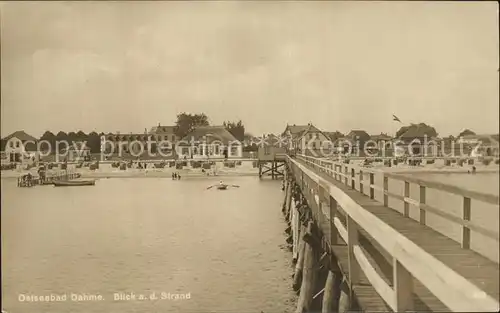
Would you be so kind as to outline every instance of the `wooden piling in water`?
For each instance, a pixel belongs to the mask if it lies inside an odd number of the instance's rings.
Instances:
[[[299,291],[302,283],[303,266],[304,262],[305,242],[301,237],[299,237],[298,248],[297,247],[298,253],[297,262],[295,266],[294,278],[293,283],[293,290],[295,291]],[[301,225],[300,226],[300,235],[302,235],[305,231],[305,227]]]
[[[296,313],[301,313],[310,312],[312,303],[316,277],[317,267],[316,250],[315,252],[314,245],[308,240],[304,240],[307,236],[313,237],[312,231],[313,229],[313,221],[309,221],[307,230],[304,235],[303,239],[305,242],[304,253],[304,261],[302,273],[302,281],[299,298],[298,300]]]
[[[298,259],[299,249],[298,251],[299,246],[300,234],[300,223],[299,214],[297,209],[295,205],[292,205],[292,218],[291,227],[293,240],[292,255],[292,261],[295,265]]]
[[[344,276],[341,283],[339,287],[340,291],[339,301],[338,308],[338,313],[345,313],[349,311],[351,306],[350,303],[350,298],[349,294],[350,294],[349,290],[348,283],[345,276]]]
[[[282,211],[285,215],[286,217],[286,205],[288,198],[289,186],[288,182],[285,182],[285,188],[284,192],[285,196],[283,201],[282,210]]]
[[[322,305],[322,313],[334,313],[338,312],[339,307],[340,285],[342,281],[341,273],[330,270],[328,273],[327,279],[325,283],[325,286]]]

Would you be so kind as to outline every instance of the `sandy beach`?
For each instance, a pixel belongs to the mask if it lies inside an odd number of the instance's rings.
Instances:
[[[197,177],[224,176],[258,176],[258,168],[253,168],[252,162],[242,162],[242,164],[233,168],[224,167],[222,163],[216,163],[215,169],[207,170],[204,174],[201,168],[192,168],[188,165],[182,169],[176,169],[173,167],[158,168],[150,167],[146,169],[139,169],[134,166],[125,170],[121,170],[118,168],[113,168],[110,163],[100,163],[99,169],[95,170],[91,170],[88,168],[76,168],[76,164],[68,164],[68,171],[81,173],[82,177],[91,178],[111,178],[116,177],[120,178],[145,177],[171,177],[173,172],[177,172],[183,177]],[[406,164],[399,164],[395,166],[387,167],[381,163],[377,163],[370,166],[363,166],[363,161],[353,161],[350,164],[359,166],[368,170],[373,170],[382,172],[408,174],[415,173],[458,173],[466,173],[473,170],[471,165],[458,166],[456,163],[449,166],[445,166],[441,159],[434,164],[430,164],[415,166],[410,166]],[[26,171],[20,168],[13,170],[2,170],[0,176],[2,179],[7,178],[17,178],[28,173],[38,176],[36,167]],[[485,165],[480,163],[475,165],[477,173],[493,173],[500,172],[500,165],[492,163]],[[58,169],[47,170],[47,176],[51,176],[60,173],[64,173],[64,170]]]
[[[253,168],[251,162],[244,162],[242,165],[231,168],[225,167],[220,163],[211,169],[204,172],[199,168],[184,167],[183,169],[177,169],[173,167],[140,169],[136,168],[128,168],[124,170],[112,167],[111,164],[100,164],[99,168],[95,170],[91,170],[88,168],[78,168],[73,164],[68,164],[68,171],[73,172],[81,173],[82,178],[121,178],[166,177],[170,178],[174,172],[179,174],[181,178],[188,177],[202,177],[225,176],[258,176],[258,168]],[[14,179],[26,174],[30,173],[35,176],[38,176],[36,167],[29,170],[18,169],[14,170],[6,170],[1,172],[1,179],[7,179],[9,178]],[[46,176],[53,176],[61,173],[65,173],[65,170],[58,169],[46,170]]]

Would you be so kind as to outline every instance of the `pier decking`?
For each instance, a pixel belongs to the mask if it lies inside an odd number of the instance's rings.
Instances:
[[[471,199],[498,205],[498,197],[435,183],[429,183],[393,174],[384,174],[383,186],[375,186],[373,174],[367,169],[306,156],[287,159],[288,168],[312,213],[312,220],[318,226],[324,252],[331,254],[330,271],[340,270],[349,291],[346,295],[349,299],[351,310],[375,311],[478,312],[488,312],[499,311],[499,265],[470,249],[471,230],[498,242],[498,233],[470,222]],[[439,188],[444,191],[463,196],[463,218],[459,218],[426,204],[426,188]],[[426,225],[426,215],[427,211],[462,225],[461,242],[456,242]],[[390,179],[405,180],[404,196],[390,193],[387,187]],[[404,202],[404,212],[400,213],[388,206],[390,197]],[[420,186],[420,200],[410,198],[410,182]],[[409,218],[410,205],[417,208],[420,213],[419,220]],[[376,190],[383,192],[383,203],[376,201],[374,195]],[[363,180],[366,173],[370,176],[370,180]],[[328,285],[321,291],[326,293]]]

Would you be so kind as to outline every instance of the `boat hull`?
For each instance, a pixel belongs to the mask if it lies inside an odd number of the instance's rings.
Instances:
[[[221,186],[217,186],[217,189],[220,190],[226,190],[227,188],[227,186],[225,185]]]
[[[95,180],[90,180],[88,181],[54,181],[53,184],[56,187],[61,187],[80,186],[91,186],[95,185]]]

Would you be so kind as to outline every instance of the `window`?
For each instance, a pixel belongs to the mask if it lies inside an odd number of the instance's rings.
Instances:
[[[20,143],[18,140],[16,143],[16,148],[19,148],[20,147]]]
[[[265,155],[269,155],[270,153],[270,149],[268,148],[271,148],[267,145],[265,145],[264,148],[264,153]]]
[[[14,148],[14,143],[11,141],[9,144],[10,147],[13,148]]]

